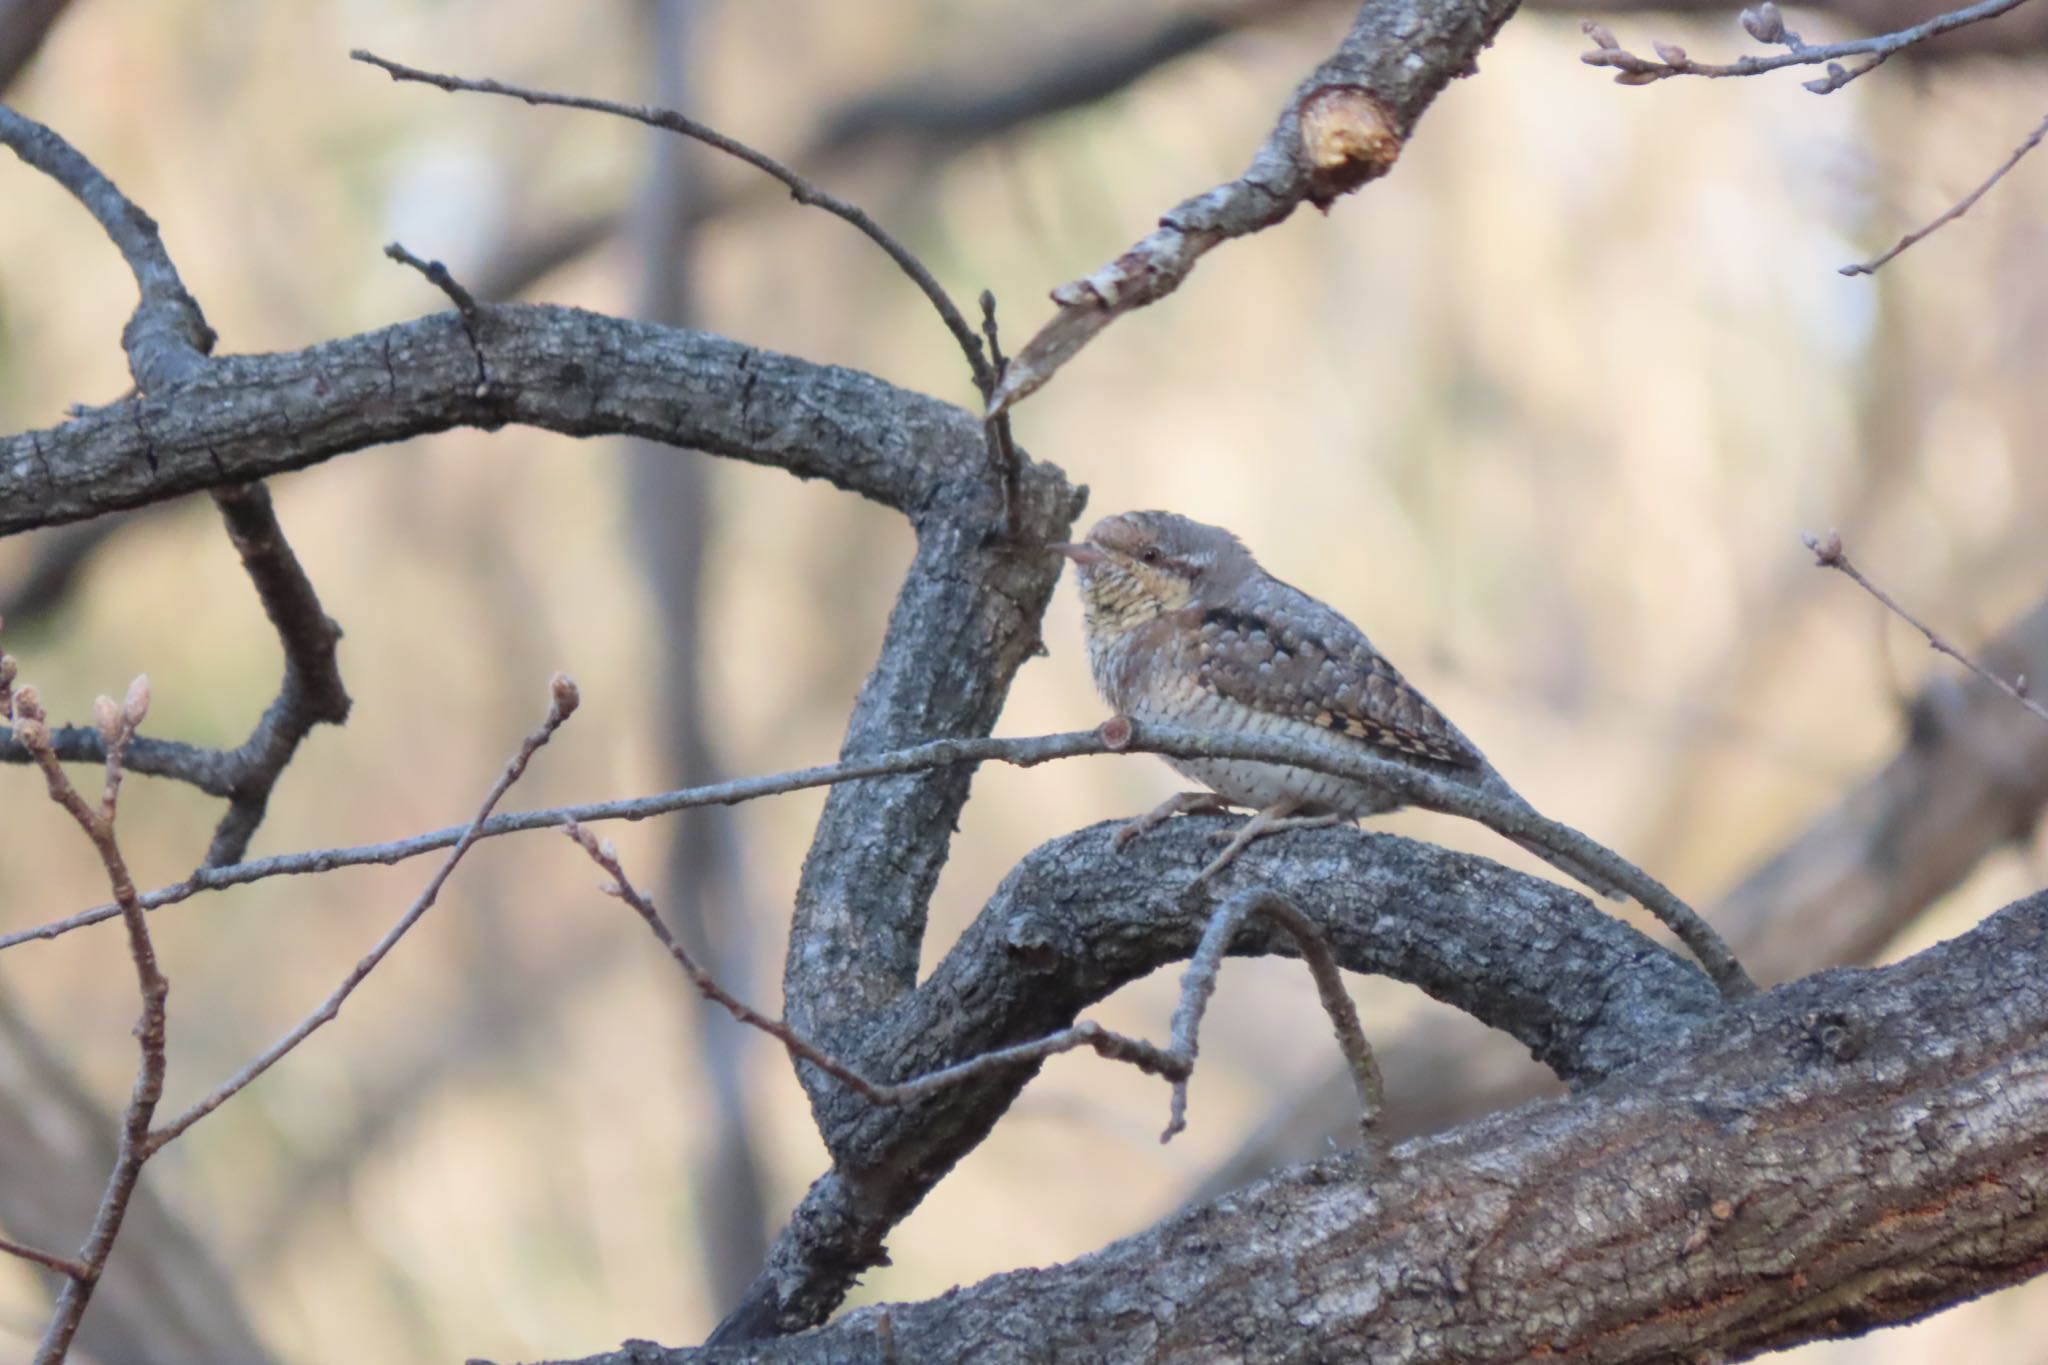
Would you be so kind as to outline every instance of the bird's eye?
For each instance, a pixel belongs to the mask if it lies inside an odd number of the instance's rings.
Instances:
[[[1147,565],[1155,565],[1159,563],[1162,557],[1160,549],[1154,545],[1144,549],[1139,556],[1140,560]]]

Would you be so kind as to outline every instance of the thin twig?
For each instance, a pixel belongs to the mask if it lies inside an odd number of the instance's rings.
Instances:
[[[148,679],[138,676],[121,704],[102,696],[94,706],[107,751],[104,786],[97,806],[88,802],[73,784],[47,740],[47,720],[33,686],[13,687],[15,661],[0,651],[0,683],[17,736],[28,747],[43,774],[50,799],[73,818],[98,852],[127,932],[141,1003],[135,1034],[139,1056],[130,1098],[122,1116],[115,1159],[88,1233],[60,1291],[36,1355],[36,1365],[57,1365],[66,1355],[113,1248],[149,1154],[148,1128],[162,1093],[167,1065],[165,1046],[168,983],[158,963],[145,914],[115,834],[122,753],[148,711]]]
[[[395,81],[422,82],[452,93],[463,91],[512,97],[527,103],[593,111],[637,121],[694,139],[753,166],[784,184],[799,203],[823,209],[854,226],[884,251],[925,295],[966,356],[977,388],[986,394],[994,384],[992,369],[965,317],[927,267],[908,249],[861,208],[819,188],[781,162],[676,111],[531,89],[493,80],[463,78],[417,69],[357,48],[350,57],[383,70]]]
[[[1379,1125],[1385,1108],[1382,1077],[1351,1000],[1344,988],[1340,968],[1317,926],[1289,902],[1271,891],[1260,889],[1236,895],[1216,911],[1188,964],[1172,1024],[1170,1054],[1183,1060],[1190,1075],[1197,1058],[1199,1025],[1215,987],[1221,963],[1239,929],[1253,915],[1264,915],[1293,938],[1315,980],[1322,1005],[1329,1016],[1359,1098],[1361,1134],[1367,1148],[1383,1159],[1389,1147]],[[1164,1143],[1186,1127],[1187,1075],[1175,1077],[1169,1123],[1160,1140]]]
[[[1627,51],[1603,25],[1589,20],[1581,26],[1596,46],[1580,56],[1585,64],[1615,69],[1617,84],[1640,85],[1683,75],[1712,79],[1753,76],[1793,66],[1825,64],[1826,74],[1804,83],[1804,88],[1817,94],[1833,93],[1876,68],[1898,52],[1946,33],[2004,15],[2027,0],[1984,0],[1897,31],[1830,44],[1809,45],[1785,26],[1775,4],[1768,2],[1742,12],[1741,24],[1757,41],[1785,47],[1786,51],[1768,56],[1746,55],[1729,64],[1697,63],[1680,46],[1657,43],[1658,61]],[[1843,65],[1843,58],[1866,58],[1854,67]]]
[[[1418,805],[1477,821],[1507,836],[1527,838],[1600,872],[1651,910],[1683,941],[1727,994],[1744,996],[1754,987],[1712,928],[1654,878],[1582,833],[1512,803],[1405,764],[1325,743],[1208,732],[1188,727],[1133,723],[1119,716],[1093,730],[1014,738],[945,739],[859,759],[636,798],[496,815],[479,829],[479,838],[608,819],[638,820],[704,805],[725,805],[866,778],[992,761],[1027,767],[1058,759],[1123,752],[1280,762],[1379,785]],[[142,898],[146,909],[177,903],[199,893],[283,875],[319,874],[347,866],[394,863],[448,846],[465,836],[463,827],[451,827],[399,841],[270,857],[224,868],[206,869]],[[114,912],[104,905],[42,926],[0,936],[0,950],[34,939],[49,939],[110,917]]]
[[[1170,1121],[1160,1140],[1166,1142],[1185,1129],[1187,1086],[1197,1058],[1199,1025],[1229,943],[1249,916],[1262,913],[1294,938],[1314,976],[1361,1098],[1363,1139],[1379,1155],[1386,1147],[1377,1126],[1385,1102],[1378,1069],[1327,943],[1312,922],[1275,893],[1262,889],[1238,894],[1216,911],[1184,975],[1168,1049],[1118,1034],[1085,1020],[1040,1039],[995,1050],[899,1083],[877,1082],[838,1060],[786,1022],[762,1014],[728,991],[679,944],[655,905],[630,880],[611,845],[576,823],[563,830],[611,879],[600,888],[633,909],[700,993],[742,1023],[777,1039],[794,1060],[814,1066],[872,1104],[889,1108],[907,1104],[940,1090],[1018,1065],[1034,1065],[1054,1055],[1084,1047],[1170,1081]]]
[[[460,861],[481,836],[480,829],[504,794],[523,774],[532,757],[574,712],[580,700],[574,682],[559,674],[551,681],[549,711],[540,726],[527,736],[490,789],[475,816],[423,890],[393,926],[352,969],[325,1001],[277,1042],[201,1100],[148,1135],[149,1151],[161,1149],[264,1073],[322,1026],[337,1016],[342,1005],[432,905]]]
[[[92,1271],[83,1263],[0,1236],[0,1251],[39,1265],[75,1280],[90,1277]]]
[[[984,417],[985,437],[1001,502],[1001,515],[1005,539],[1015,542],[1018,530],[1021,470],[1021,461],[1013,440],[1010,416],[1006,411]],[[981,394],[985,410],[1007,369],[1008,362],[1001,349],[997,316],[997,302],[993,291],[984,289],[979,297],[983,335],[991,361],[990,384]]]
[[[632,907],[701,994],[727,1011],[735,1019],[778,1040],[793,1059],[818,1068],[872,1104],[889,1108],[904,1105],[950,1086],[1018,1065],[1036,1064],[1053,1055],[1086,1047],[1109,1059],[1126,1062],[1149,1074],[1161,1075],[1179,1084],[1185,1081],[1185,1062],[1153,1045],[1106,1030],[1088,1020],[1043,1038],[989,1052],[897,1084],[874,1081],[830,1055],[787,1023],[760,1013],[723,988],[678,942],[657,909],[630,881],[608,841],[603,841],[573,822],[563,830],[612,880],[601,889]]]
[[[2013,169],[2048,136],[2048,118],[2044,118],[1991,175],[1946,211],[1919,229],[1907,234],[1888,250],[1867,261],[1840,267],[1840,273],[1846,276],[1871,275],[1909,248],[1948,224],[1960,218]]]
[[[448,296],[464,319],[473,320],[479,310],[476,300],[453,276],[443,262],[425,260],[412,253],[399,242],[393,240],[383,248],[385,256],[417,271]]]
[[[1837,570],[1852,580],[1890,611],[1918,631],[1934,650],[1950,657],[2015,700],[2042,719],[2048,722],[2048,709],[2030,695],[2026,675],[2010,681],[2000,677],[1958,648],[1899,604],[1892,596],[1865,576],[1846,556],[1839,533],[1831,531],[1825,539],[1809,533],[1802,534],[1802,541],[1815,555],[1818,566]]]

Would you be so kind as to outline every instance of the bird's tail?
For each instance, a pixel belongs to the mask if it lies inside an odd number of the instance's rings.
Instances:
[[[1517,845],[1603,898],[1614,901],[1626,900],[1630,895],[1605,874],[1589,867],[1569,854],[1557,852],[1529,838],[1513,835],[1503,835]],[[1489,793],[1503,798],[1534,815],[1541,815],[1489,765],[1478,785]]]
[[[1628,894],[1604,875],[1588,867],[1569,855],[1556,852],[1524,837],[1509,836],[1513,842],[1602,897],[1612,901],[1628,900]]]

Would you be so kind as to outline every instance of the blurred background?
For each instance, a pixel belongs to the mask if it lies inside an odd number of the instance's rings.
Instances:
[[[2037,14],[1818,99],[1781,76],[1624,89],[1577,62],[1579,9],[1531,11],[1428,114],[1394,174],[1357,197],[1216,252],[1173,299],[1119,323],[1016,415],[1018,441],[1093,489],[1090,514],[1161,505],[1236,528],[1272,570],[1352,614],[1539,806],[1630,855],[1716,917],[1765,978],[1913,951],[2048,881],[2048,740],[2019,708],[1970,687],[1841,577],[1815,570],[1798,533],[1839,526],[1862,567],[1999,667],[2048,677],[2047,461],[2048,160],[2025,165],[1970,213],[1869,280],[1837,275],[1943,209],[1997,165],[2048,105]],[[960,298],[993,288],[1013,348],[1047,315],[1046,289],[1108,261],[1181,197],[1233,175],[1351,12],[1336,0],[1045,6],[1014,0],[323,1],[21,0],[0,4],[3,97],[73,140],[152,214],[229,352],[290,349],[443,308],[441,296],[378,249],[395,237],[488,297],[533,297],[687,323],[971,403],[965,366],[922,300],[867,242],[733,166],[619,120],[394,84],[345,56],[354,45],[428,68],[685,108],[810,172],[905,236]],[[442,1360],[584,1354],[631,1336],[690,1343],[722,1314],[824,1157],[780,1050],[716,1020],[563,840],[537,835],[488,843],[336,1023],[156,1161],[81,1341],[80,1360]],[[899,517],[768,470],[513,429],[358,453],[273,483],[280,517],[344,638],[350,723],[316,731],[278,788],[256,854],[392,838],[465,817],[565,669],[587,702],[511,804],[594,799],[830,759],[912,544]],[[1163,1087],[1090,1058],[1056,1058],[984,1145],[899,1229],[860,1298],[920,1298],[1003,1269],[1062,1260],[1147,1225],[1189,1196],[1322,1147],[1343,1123],[1331,1039],[1298,965],[1248,961],[1225,971],[1184,1136],[1162,1150]],[[278,645],[205,498],[0,543],[5,642],[62,718],[149,672],[153,734],[235,745],[277,688]],[[117,928],[0,953],[0,1231],[68,1250],[87,1226],[133,1065],[134,984]],[[199,1096],[307,1013],[418,891],[428,865],[253,885],[155,917],[171,989],[171,1105]],[[0,162],[0,431],[48,426],[128,388],[118,338],[134,289],[116,253],[57,186]],[[773,1009],[791,896],[821,793],[609,831],[730,985]],[[935,960],[1022,853],[1082,823],[1144,810],[1177,786],[1153,759],[1101,759],[981,774],[931,916]],[[1395,1122],[1414,1132],[1541,1091],[1533,1065],[1404,987],[1358,979],[1353,991],[1388,1062]],[[0,932],[104,900],[92,851],[19,769],[0,773]],[[1803,1361],[2047,1360],[2048,1289],[2034,1285]],[[1099,721],[1067,583],[1000,728],[1020,735]],[[124,796],[123,843],[146,885],[182,878],[203,850],[219,803],[141,779]],[[1630,48],[1674,40],[1705,60],[1745,50],[1730,7],[1610,18]],[[25,1264],[0,1257],[0,1359],[26,1356],[47,1317],[47,1289]],[[1104,1003],[1106,1025],[1163,1036],[1176,984],[1166,972]],[[1385,826],[1536,867],[1476,826],[1406,815]],[[1841,15],[1795,13],[1809,40],[1856,32]]]

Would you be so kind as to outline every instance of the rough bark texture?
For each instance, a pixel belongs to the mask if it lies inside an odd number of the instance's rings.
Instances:
[[[1514,1035],[1562,1075],[1586,1082],[1647,1056],[1700,1027],[1719,1008],[1719,995],[1700,972],[1563,887],[1479,859],[1391,836],[1332,830],[1291,836],[1284,855],[1261,861],[1256,879],[1285,895],[1317,923],[1346,968],[1404,979]],[[1110,847],[1111,826],[1094,826],[1040,847],[1017,867],[927,982],[873,1024],[856,1059],[869,1074],[899,1080],[1057,1030],[1114,989],[1191,953],[1216,902],[1184,888],[1214,851],[1206,836],[1227,824],[1218,818],[1178,820],[1117,855]],[[882,1238],[993,1125],[1037,1069],[1022,1067],[1006,1078],[953,1088],[920,1105],[876,1110],[842,1091],[821,1088],[814,1110],[837,1161],[796,1210],[765,1273],[755,1312],[823,1319],[864,1269],[883,1260]],[[1239,953],[1285,951],[1285,937],[1256,925],[1232,946]]]
[[[2048,1260],[2048,989],[2037,964],[2048,943],[2048,893],[2016,904],[1965,936],[1888,970],[1822,972],[1738,1007],[1658,1057],[1572,1098],[1539,1103],[1400,1148],[1383,1172],[1351,1152],[1293,1170],[1062,1267],[1011,1273],[924,1303],[861,1309],[826,1329],[737,1349],[662,1351],[641,1346],[586,1362],[969,1360],[988,1362],[1347,1359],[1472,1364],[1555,1357],[1598,1362],[1742,1358],[1802,1341],[1896,1323],[2037,1273]]]
[[[817,1331],[861,1273],[884,1260],[887,1233],[997,1121],[1036,1067],[966,1083],[899,1110],[870,1109],[818,1074],[803,1074],[832,1159],[708,1351],[637,1346],[604,1360],[1355,1359],[1478,1362],[1563,1354],[1600,1362],[1736,1355],[1905,1318],[2036,1272],[2048,1243],[2048,989],[2038,970],[2048,896],[2022,903],[1964,939],[1888,971],[1824,973],[1731,1008],[1693,968],[1559,887],[1424,845],[1331,830],[1297,835],[1231,870],[1289,898],[1326,936],[1344,967],[1406,979],[1515,1038],[1580,1092],[1404,1147],[1378,1171],[1351,1153],[1298,1168],[1063,1267],[1014,1273],[928,1303],[867,1310]],[[0,443],[0,536],[233,486],[416,434],[518,423],[572,435],[622,434],[773,466],[868,497],[906,515],[918,546],[841,750],[847,757],[990,730],[1037,633],[1059,562],[1040,548],[1070,527],[1083,497],[1051,466],[1025,464],[1006,527],[1004,485],[974,415],[856,372],[812,364],[712,336],[568,309],[501,305],[439,315],[288,354],[200,360],[200,342],[137,369],[147,394]],[[1102,827],[1054,841],[1023,861],[928,981],[915,979],[927,908],[973,773],[957,767],[842,784],[827,802],[799,888],[783,985],[792,1023],[867,1074],[899,1079],[1058,1029],[1112,989],[1192,951],[1215,904],[1186,890],[1216,823],[1186,819],[1114,857]],[[1119,313],[1165,296],[1208,249],[1383,174],[1434,94],[1473,65],[1515,0],[1366,0],[1336,52],[1290,98],[1244,177],[1186,201],[1122,258],[1057,295],[1064,311],[1028,349],[999,398],[1027,392]],[[100,220],[131,262],[158,242],[140,209]],[[1232,951],[1285,951],[1285,940],[1253,927]],[[182,757],[138,748],[138,766]]]
[[[161,396],[131,399],[88,412],[57,427],[0,439],[0,536],[297,469],[367,447],[463,426],[492,429],[514,422],[577,436],[630,434],[784,469],[802,478],[817,478],[916,516],[942,500],[941,491],[979,478],[985,459],[979,422],[961,409],[853,371],[760,350],[720,337],[553,306],[481,306],[473,334],[453,311],[288,353],[216,357],[199,377]],[[1040,499],[1059,501],[1057,472],[1033,465],[1026,480]]]

